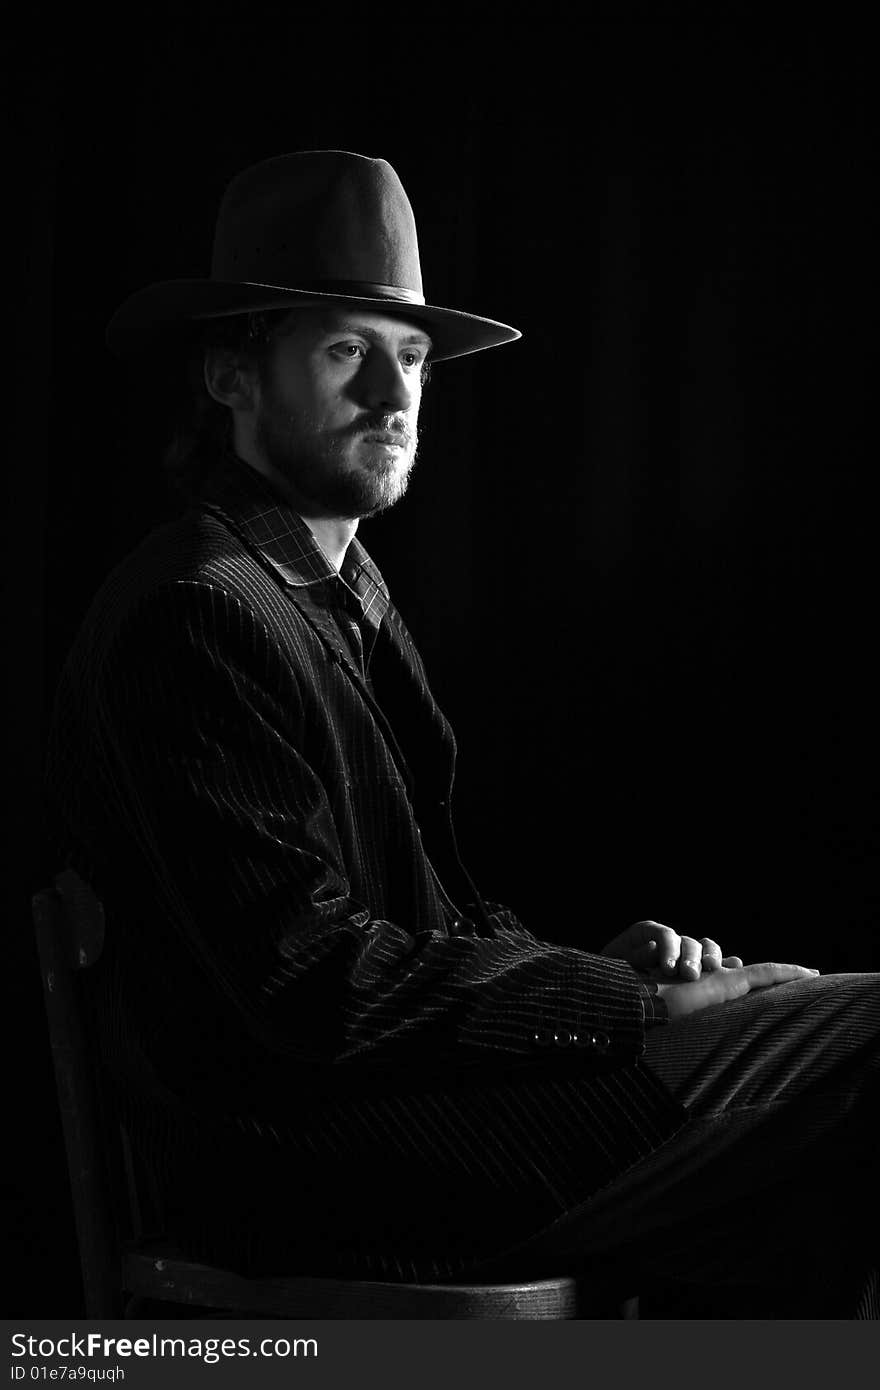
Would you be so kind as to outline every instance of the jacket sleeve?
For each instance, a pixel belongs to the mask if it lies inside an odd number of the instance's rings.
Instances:
[[[277,647],[250,606],[206,584],[176,583],[144,597],[67,696],[73,736],[90,750],[76,788],[68,777],[66,812],[92,844],[101,844],[106,876],[125,862],[151,913],[174,925],[171,939],[183,944],[185,960],[259,1051],[363,1074],[364,1067],[548,1065],[609,1069],[630,1063],[643,1051],[645,1019],[640,979],[627,963],[534,938],[503,908],[492,913],[493,935],[450,936],[443,921],[427,931],[374,917],[370,903],[353,901],[329,790],[316,775],[307,742],[309,684],[282,667]]]

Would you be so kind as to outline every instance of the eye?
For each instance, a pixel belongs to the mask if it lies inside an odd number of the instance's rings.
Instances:
[[[344,360],[349,361],[354,361],[365,356],[366,350],[363,344],[352,342],[341,342],[333,345],[330,350]]]
[[[420,350],[406,349],[400,355],[400,359],[404,367],[411,369],[420,366],[424,358],[424,354]]]

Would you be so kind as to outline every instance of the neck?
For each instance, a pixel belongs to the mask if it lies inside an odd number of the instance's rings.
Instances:
[[[306,523],[332,566],[339,572],[344,560],[347,549],[357,530],[357,520],[308,516],[300,510],[299,514]]]

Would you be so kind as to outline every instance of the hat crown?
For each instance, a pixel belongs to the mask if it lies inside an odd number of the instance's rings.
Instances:
[[[415,223],[410,202],[394,169],[385,161],[337,149],[290,153],[261,161],[236,175],[224,192],[217,218],[210,278],[159,280],[129,295],[115,311],[107,328],[107,346],[119,356],[155,349],[163,333],[177,332],[184,323],[278,309],[291,309],[315,302],[356,306],[368,312],[400,315],[425,327],[432,340],[432,359],[437,361],[513,341],[521,335],[512,326],[456,309],[425,304]]]
[[[319,289],[351,283],[395,288],[412,303],[424,303],[415,218],[399,177],[387,161],[343,151],[309,151],[269,158],[243,171],[229,184],[220,206],[215,235],[211,275],[214,280]]]

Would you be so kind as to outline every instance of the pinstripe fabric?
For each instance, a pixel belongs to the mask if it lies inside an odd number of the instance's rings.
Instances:
[[[454,1272],[552,1219],[660,1145],[681,1123],[682,1109],[639,1063],[646,1037],[641,987],[629,965],[534,937],[502,906],[482,903],[456,854],[449,813],[455,758],[453,734],[431,695],[420,658],[367,553],[353,541],[342,577],[334,576],[306,528],[244,464],[229,459],[224,478],[202,505],[155,534],[111,576],[92,607],[61,678],[50,750],[50,791],[63,845],[105,900],[112,928],[95,986],[106,1062],[177,1227],[206,1253],[252,1267],[291,1267],[291,1247],[349,1269],[423,1276]]]
[[[688,1109],[689,1123],[664,1145],[578,1209],[573,1207],[551,1229],[523,1245],[516,1257],[522,1267],[539,1270],[599,1263],[628,1270],[643,1294],[648,1317],[653,1286],[673,1285],[673,1316],[878,1317],[877,1268],[880,1263],[880,1205],[876,1193],[880,1083],[880,973],[818,977],[757,992],[685,1018],[649,1037],[644,1060]]]

